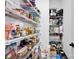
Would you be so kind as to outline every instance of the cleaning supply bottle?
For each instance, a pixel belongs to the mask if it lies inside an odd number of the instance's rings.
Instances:
[[[59,54],[57,54],[56,57],[56,59],[62,59],[61,55]]]

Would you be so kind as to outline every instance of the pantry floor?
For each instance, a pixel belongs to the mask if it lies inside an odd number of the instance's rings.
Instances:
[[[56,57],[50,57],[50,59],[56,59]],[[44,58],[42,59],[46,59],[48,58]]]
[[[50,59],[56,59],[56,57],[52,56],[54,57],[50,56]]]

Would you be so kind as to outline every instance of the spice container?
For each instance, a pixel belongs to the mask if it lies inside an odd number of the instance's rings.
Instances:
[[[28,53],[27,46],[24,47],[18,51],[17,55],[20,57],[24,56],[25,54],[26,56],[27,51]]]
[[[34,35],[31,37],[29,38],[33,40],[31,41],[34,43],[36,43],[37,39],[36,40],[36,35]]]
[[[33,46],[33,42],[30,40],[28,44],[28,50],[31,50]]]
[[[27,32],[24,30],[21,31],[22,36],[27,36]]]
[[[27,26],[29,27],[24,28],[25,32],[29,35],[34,33],[34,31],[32,27],[31,26]]]
[[[20,26],[18,25],[16,25],[16,37],[19,37],[21,32]]]
[[[29,19],[32,20],[33,18],[31,14],[29,14]]]

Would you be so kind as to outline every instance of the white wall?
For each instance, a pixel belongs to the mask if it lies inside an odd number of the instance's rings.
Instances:
[[[50,2],[49,7],[50,8],[56,8],[61,9],[63,7],[62,2],[64,0],[49,0],[49,4]]]
[[[38,4],[36,4],[39,9],[40,9],[41,13],[41,20],[40,18],[41,23],[39,24],[41,24],[40,31],[41,36],[40,37],[41,45],[41,49],[47,49],[49,53],[49,45],[48,47],[49,43],[49,0],[36,0],[36,3]],[[49,57],[49,54],[48,55]],[[49,59],[49,58],[48,57],[48,59]]]
[[[19,24],[21,28],[25,27],[29,25],[33,26],[31,27],[37,27],[35,25],[29,22],[30,23],[26,22],[21,21],[23,20],[13,18],[6,16],[5,17],[6,20],[5,21],[6,25],[7,23],[11,23],[17,25]],[[25,19],[24,18],[24,20],[25,20]]]
[[[63,1],[64,15],[64,21],[63,19],[64,23],[63,26],[64,24],[64,35],[63,42],[64,50],[66,54],[68,57],[68,59],[74,59],[74,47],[73,49],[70,45],[69,47],[69,44],[74,41],[74,13],[73,9],[74,11],[73,7],[74,3],[73,5],[73,0],[65,0]]]

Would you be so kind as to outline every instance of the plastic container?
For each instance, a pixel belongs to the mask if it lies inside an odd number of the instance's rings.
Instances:
[[[62,56],[59,54],[57,54],[56,57],[56,59],[62,59]]]

